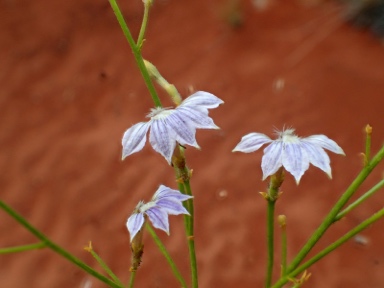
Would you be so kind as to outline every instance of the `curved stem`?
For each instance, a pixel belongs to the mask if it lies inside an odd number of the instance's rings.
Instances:
[[[187,286],[185,281],[177,267],[164,245],[156,233],[148,223],[147,222],[145,227],[152,237],[159,249],[166,259],[171,267],[173,273],[180,283],[183,288],[186,288]]]
[[[143,43],[147,25],[148,21],[149,11],[150,5],[149,1],[144,1],[144,15],[137,42],[137,47],[141,50]]]
[[[343,236],[333,243],[317,254],[309,260],[283,277],[271,287],[274,288],[279,288],[289,281],[289,279],[294,277],[308,268],[328,254],[343,244],[357,234],[368,227],[370,225],[384,216],[384,209],[381,209],[376,213],[351,230]]]
[[[123,288],[121,286],[96,271],[68,252],[58,245],[52,241],[41,232],[33,226],[25,219],[19,214],[10,207],[4,203],[5,202],[0,201],[0,208],[2,209],[9,215],[25,228],[32,234],[43,242],[46,246],[72,263],[96,278],[105,283],[111,287],[118,288]]]
[[[108,0],[114,12],[122,30],[131,48],[135,58],[137,64],[143,77],[147,87],[151,95],[153,101],[156,107],[161,107],[162,105],[160,100],[154,87],[149,74],[146,68],[140,51],[140,47],[137,46],[128,27],[120,10],[116,1],[114,0]]]
[[[296,256],[287,269],[287,273],[289,273],[296,269],[300,263],[311,250],[313,247],[332,224],[335,218],[342,208],[343,207],[372,171],[383,158],[384,156],[384,145],[380,150],[370,162],[366,165],[340,198],[320,225]]]

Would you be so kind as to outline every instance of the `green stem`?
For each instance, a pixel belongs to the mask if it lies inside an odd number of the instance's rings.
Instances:
[[[274,200],[268,200],[267,211],[267,238],[268,254],[267,267],[266,282],[265,287],[268,288],[271,286],[273,269],[274,263],[274,217],[275,205],[276,201]]]
[[[131,270],[130,278],[129,281],[128,288],[132,288],[134,287],[134,283],[136,274],[137,271],[135,270]]]
[[[287,233],[286,220],[284,215],[284,223],[279,225],[281,225],[281,274],[282,276],[286,274],[287,266]],[[280,217],[283,215],[279,216]]]
[[[275,221],[274,217],[275,211],[275,204],[279,196],[279,189],[282,184],[284,180],[284,171],[281,167],[277,172],[270,177],[270,181],[267,195],[266,193],[262,194],[267,201],[267,251],[268,249],[266,278],[265,287],[268,288],[271,286],[272,281],[272,277],[274,265],[274,229]]]
[[[188,232],[190,229],[190,224],[191,216],[189,215],[184,215],[184,221],[186,233],[186,234],[188,238]],[[178,182],[178,188],[181,194],[186,194],[185,189],[184,183]],[[185,201],[182,203],[184,207],[187,211],[190,211],[190,203],[189,201]],[[179,175],[179,172],[177,168],[175,168],[175,171],[176,175]]]
[[[183,288],[186,288],[187,286],[185,281],[171,257],[164,245],[159,238],[156,233],[148,223],[147,222],[146,227],[147,231],[149,232],[159,249],[166,259],[171,267],[173,273],[180,283]]]
[[[339,213],[337,215],[334,220],[334,222],[335,222],[346,216],[349,212],[358,206],[370,197],[384,186],[384,179],[382,180],[359,198],[342,211]]]
[[[195,248],[194,235],[194,199],[192,198],[186,201],[190,202],[189,203],[189,211],[190,215],[189,226],[187,230],[187,235],[188,245],[190,257],[191,272],[192,282],[192,286],[193,288],[197,288],[198,286],[198,276],[197,265]],[[193,196],[192,193],[190,184],[189,180],[185,181],[184,180],[185,191],[187,195],[192,196]]]
[[[5,248],[0,249],[0,254],[7,254],[20,252],[32,250],[44,248],[46,247],[46,244],[43,242],[38,242],[40,243],[29,244],[27,245],[17,246]]]
[[[116,1],[114,0],[108,0],[114,12],[122,30],[132,50],[134,57],[146,84],[147,87],[151,95],[153,101],[156,107],[163,107],[152,82],[149,74],[146,68],[141,54],[140,47],[136,44],[128,27],[120,10]],[[143,21],[147,21],[144,16]]]
[[[148,24],[149,9],[151,5],[149,2],[150,1],[144,1],[144,14],[142,23],[139,34],[137,42],[137,47],[141,50],[143,44],[145,32],[146,32],[147,22]]]
[[[105,272],[110,276],[113,281],[122,287],[124,287],[124,285],[120,280],[112,271],[99,255],[94,251],[90,243],[90,246],[85,248],[85,250],[89,252],[96,260]]]
[[[5,202],[0,201],[0,208],[2,209],[32,234],[39,239],[49,248],[69,261],[80,268],[101,281],[105,283],[111,287],[118,288],[122,287],[108,278],[99,273],[65,250],[53,242],[48,238],[41,232],[34,227],[25,219],[19,214],[10,207],[4,203]]]
[[[366,165],[340,198],[320,225],[307,242],[295,257],[292,262],[289,266],[287,272],[289,273],[296,269],[301,262],[311,250],[318,241],[332,224],[336,216],[351,197],[381,160],[383,159],[384,155],[384,145],[380,150],[370,162]]]
[[[333,243],[317,254],[309,260],[283,277],[271,287],[273,288],[277,288],[281,287],[288,282],[290,278],[293,278],[300,273],[304,271],[318,261],[328,254],[336,249],[350,239],[360,232],[365,229],[370,225],[384,216],[384,209],[381,209],[376,213],[351,230],[343,236]]]
[[[189,250],[191,271],[192,288],[198,288],[198,280],[197,265],[195,248],[194,237],[194,197],[183,202],[184,206],[188,211],[190,215],[185,217],[185,228],[187,237],[187,241]],[[184,148],[180,145],[178,150],[176,149],[172,159],[172,162],[175,169],[176,178],[179,184],[179,189],[181,193],[191,196],[193,196],[190,184],[190,180],[191,172],[186,165],[186,161],[185,157]]]
[[[366,149],[365,154],[365,158],[368,164],[370,160],[371,144],[372,127],[368,125],[367,125],[365,129],[366,133],[366,142],[365,147]]]

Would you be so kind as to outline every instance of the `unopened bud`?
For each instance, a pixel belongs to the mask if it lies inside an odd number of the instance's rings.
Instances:
[[[373,131],[372,125],[371,127],[368,123],[365,128],[365,131],[367,135],[371,135],[372,133],[372,129]]]
[[[278,219],[278,224],[279,222],[280,227],[284,229],[286,226],[286,216],[284,215],[279,215],[277,221]]]
[[[131,271],[136,271],[139,267],[141,263],[143,253],[144,249],[143,238],[143,228],[141,228],[132,240],[131,243],[132,258],[132,262]]]

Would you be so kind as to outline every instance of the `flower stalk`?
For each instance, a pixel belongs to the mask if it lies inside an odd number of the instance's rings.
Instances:
[[[116,1],[117,0],[108,0],[113,10],[119,24],[129,44],[134,55],[135,60],[144,80],[149,91],[153,101],[156,107],[162,107],[162,105],[150,77],[148,72],[145,66],[143,58],[141,54],[141,48],[143,39],[140,40],[140,35],[139,38],[139,45],[136,44],[122,14],[120,9]],[[149,17],[144,17],[142,26],[141,31],[142,37],[144,37],[145,27]],[[146,3],[145,7],[149,8]]]
[[[124,285],[120,280],[112,271],[104,261],[94,250],[92,244],[91,240],[88,245],[89,246],[84,247],[84,251],[85,250],[90,253],[112,280],[121,286],[124,287]]]
[[[372,159],[362,170],[352,183],[343,194],[337,202],[333,207],[329,213],[307,242],[299,252],[288,267],[287,272],[289,274],[296,269],[301,262],[311,250],[314,246],[327,230],[334,222],[335,218],[347,202],[353,195],[360,186],[372,171],[377,165],[384,157],[384,145],[379,151]]]
[[[181,287],[186,288],[187,286],[185,281],[177,267],[175,263],[171,257],[169,253],[160,239],[157,235],[153,228],[147,223],[145,226],[146,229],[149,233],[153,239],[160,251],[164,256],[169,264],[174,275],[181,285]]]
[[[195,249],[194,234],[194,206],[193,199],[195,198],[191,198],[184,202],[185,206],[188,211],[190,215],[189,219],[186,219],[185,224],[185,228],[187,237],[187,241],[189,250],[191,272],[192,288],[198,288],[198,275],[196,255]],[[193,196],[192,191],[190,184],[191,170],[190,171],[186,165],[185,155],[183,147],[179,145],[179,149],[175,149],[175,152],[172,158],[172,162],[175,169],[176,177],[178,184],[179,182],[180,192],[189,196]]]
[[[275,216],[274,218],[275,210],[275,204],[279,196],[279,189],[282,184],[284,180],[284,171],[281,167],[275,174],[271,176],[268,192],[266,196],[267,204],[267,248],[268,252],[267,265],[267,269],[265,287],[268,288],[271,286],[274,263],[274,232]]]
[[[271,288],[280,288],[292,278],[304,271],[318,261],[333,251],[353,237],[362,231],[375,222],[384,217],[384,209],[381,209],[376,213],[351,230],[343,236],[320,252],[303,264],[291,271],[283,277],[276,282]]]
[[[29,222],[14,210],[2,201],[0,201],[0,208],[2,209],[22,226],[28,230],[32,234],[37,238],[41,240],[46,246],[58,254],[83,270],[111,287],[116,288],[121,288],[124,287],[120,285],[111,280],[90,267],[80,260],[52,241],[47,237],[40,231],[29,223]]]
[[[286,230],[287,225],[286,216],[284,215],[279,215],[278,218],[278,222],[281,229],[281,276],[283,276],[286,274],[287,264],[287,234]]]
[[[4,248],[0,249],[0,255],[3,254],[8,254],[22,252],[32,250],[41,249],[46,247],[46,244],[43,242],[39,242],[37,243],[24,245],[11,247]]]

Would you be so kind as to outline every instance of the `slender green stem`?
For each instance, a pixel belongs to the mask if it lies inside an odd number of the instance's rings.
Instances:
[[[284,171],[281,167],[275,174],[270,177],[270,181],[267,195],[266,193],[262,194],[267,201],[267,255],[268,253],[267,259],[267,263],[266,278],[265,287],[268,288],[271,286],[273,273],[274,263],[274,234],[275,216],[274,218],[275,210],[275,204],[279,196],[279,189],[282,184],[284,180]]]
[[[134,287],[134,283],[136,274],[137,271],[135,270],[131,270],[130,278],[129,281],[128,288],[132,288]]]
[[[281,276],[285,275],[286,274],[287,264],[287,230],[286,219],[285,215],[281,215],[277,218],[279,218],[279,222],[281,229]]]
[[[360,232],[365,229],[370,225],[384,216],[384,209],[381,209],[376,213],[351,230],[343,236],[333,243],[317,254],[309,260],[292,271],[287,275],[283,277],[271,287],[276,288],[282,287],[282,286],[290,280],[288,279],[294,277],[308,268],[328,254],[336,249],[350,239]]]
[[[112,271],[99,255],[94,251],[90,242],[90,245],[84,249],[87,251],[93,256],[102,268],[111,278],[114,282],[123,287],[124,287],[124,285],[120,280]]]
[[[186,232],[189,251],[190,259],[191,272],[192,288],[198,288],[198,277],[196,255],[195,251],[194,234],[194,197],[183,202],[184,206],[188,211],[190,215],[185,217],[185,228]],[[186,161],[183,147],[179,145],[179,149],[176,149],[172,160],[173,165],[175,169],[176,178],[179,184],[179,189],[181,193],[191,196],[193,196],[191,188],[190,183],[191,172],[186,165]]]
[[[189,209],[190,217],[189,226],[187,230],[188,238],[187,236],[190,258],[192,283],[192,288],[197,288],[198,286],[198,277],[197,264],[195,248],[194,233],[194,203],[193,198],[190,199],[186,201],[189,201]],[[189,180],[188,180],[184,182],[185,190],[186,194],[192,197],[192,193],[190,184]]]
[[[272,276],[274,264],[274,217],[275,205],[276,201],[274,200],[268,200],[267,211],[267,238],[268,254],[267,267],[266,282],[265,287],[268,288],[271,286],[272,280]]]
[[[178,280],[182,286],[184,288],[188,287],[187,286],[185,281],[177,267],[175,263],[166,249],[164,245],[156,233],[148,223],[147,222],[146,227],[147,231],[149,232],[159,249],[166,259],[171,267],[173,273]]]
[[[7,254],[20,252],[32,250],[44,248],[46,247],[46,244],[44,242],[40,242],[38,243],[37,243],[25,245],[10,247],[0,249],[0,254]]]
[[[366,200],[383,187],[384,187],[384,179],[377,184],[355,201],[342,211],[339,213],[337,215],[334,220],[334,222],[335,222],[346,216],[347,214],[362,203]]]
[[[190,224],[191,216],[189,215],[184,215],[184,222],[186,229],[186,234],[188,238],[188,232],[190,228]],[[178,182],[178,188],[181,194],[186,194],[185,189],[184,183]],[[187,201],[183,201],[183,203],[182,203],[184,207],[187,211],[190,211],[190,207],[189,203],[191,202]],[[178,168],[175,168],[175,172],[177,179],[179,176],[179,172]]]
[[[25,219],[19,214],[10,207],[4,203],[5,202],[0,201],[0,208],[2,209],[32,234],[39,239],[49,248],[69,261],[80,268],[101,281],[105,283],[111,287],[118,288],[123,287],[119,285],[103,275],[99,273],[65,250],[61,247],[53,242],[41,232],[34,227]]]
[[[144,14],[142,24],[140,29],[139,36],[137,41],[137,45],[140,50],[141,50],[143,43],[145,34],[148,21],[149,11],[150,5],[151,7],[150,1],[144,1]]]
[[[117,3],[115,0],[108,0],[114,12],[122,30],[132,50],[134,57],[146,84],[147,87],[151,95],[153,101],[156,107],[161,107],[162,105],[152,82],[149,74],[146,68],[140,51],[140,47],[136,44],[128,27]],[[145,18],[144,16],[144,21],[148,21]]]
[[[380,150],[370,162],[366,165],[340,198],[320,225],[307,242],[299,252],[288,267],[287,272],[289,273],[296,269],[301,262],[311,250],[318,241],[332,224],[336,216],[358,188],[377,165],[384,157],[384,145]]]
[[[366,140],[365,147],[366,149],[365,154],[365,158],[367,162],[367,164],[370,160],[371,147],[371,143],[372,127],[369,125],[367,125],[365,129],[366,133]]]

